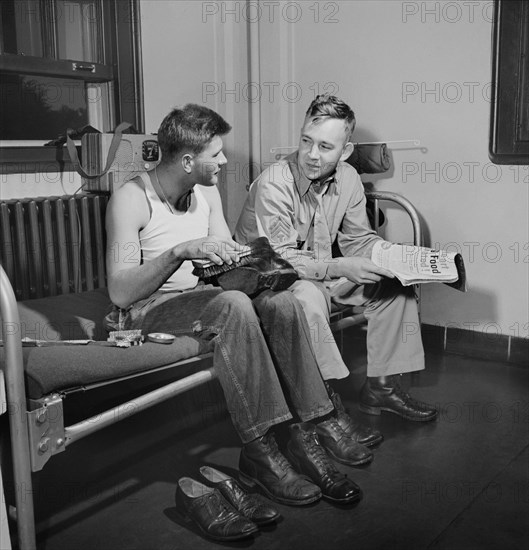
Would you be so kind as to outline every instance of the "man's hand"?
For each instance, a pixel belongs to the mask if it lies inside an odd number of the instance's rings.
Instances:
[[[247,251],[249,247],[241,245],[229,238],[222,238],[209,235],[211,236],[184,242],[174,247],[173,252],[176,257],[182,260],[205,259],[213,262],[218,265],[225,263],[230,264],[233,262],[238,262],[241,253]]]
[[[329,265],[328,274],[331,278],[345,277],[354,283],[359,284],[371,284],[381,281],[383,277],[394,278],[394,274],[385,269],[378,266],[368,258],[360,257],[341,257]]]

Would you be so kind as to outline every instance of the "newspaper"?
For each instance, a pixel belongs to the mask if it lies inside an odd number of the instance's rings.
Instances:
[[[376,242],[373,248],[371,260],[379,266],[391,271],[404,286],[423,283],[438,282],[444,283],[463,292],[467,291],[466,275],[462,254],[411,245],[401,245],[381,240]]]

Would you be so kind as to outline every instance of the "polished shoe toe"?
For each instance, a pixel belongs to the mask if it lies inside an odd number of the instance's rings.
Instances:
[[[327,492],[323,493],[323,497],[329,500],[342,504],[353,504],[359,502],[362,498],[362,492],[359,486],[343,474],[342,478],[334,481],[332,489]]]
[[[299,423],[290,426],[291,437],[288,443],[288,455],[291,462],[298,471],[305,474],[320,487],[324,498],[342,504],[353,504],[362,499],[362,491],[355,483],[337,469],[326,453],[319,440],[314,425],[307,423]]]
[[[347,435],[355,442],[366,447],[372,447],[380,444],[383,440],[383,436],[381,432],[368,426],[360,424],[354,420],[345,412],[338,412],[336,417],[339,424]]]
[[[379,445],[383,440],[383,436],[381,432],[368,426],[356,422],[347,415],[339,415],[337,419],[347,435],[356,442],[366,447],[373,447]]]
[[[204,485],[189,477],[183,477],[178,480],[176,498],[177,505],[183,506],[187,516],[194,521],[202,532],[211,539],[222,541],[231,541],[246,538],[258,531],[257,525],[243,516],[230,505],[218,490]]]
[[[244,516],[258,525],[265,525],[275,521],[281,516],[276,509],[257,494],[247,493],[234,478],[225,474],[217,469],[207,466],[202,466],[200,469],[202,476],[215,486],[229,503]]]

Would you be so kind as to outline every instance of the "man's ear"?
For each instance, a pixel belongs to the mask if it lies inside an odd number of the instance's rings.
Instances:
[[[347,142],[344,147],[342,154],[340,158],[341,161],[345,161],[352,154],[354,150],[354,144],[351,142]]]
[[[184,156],[183,154],[181,161],[184,171],[189,174],[192,170],[194,163],[193,156],[190,154],[185,154]]]

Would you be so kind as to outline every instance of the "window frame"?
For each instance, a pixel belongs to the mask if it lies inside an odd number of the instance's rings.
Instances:
[[[125,121],[131,123],[138,132],[143,133],[145,124],[142,68],[139,0],[102,0],[103,17],[109,22],[104,27],[110,31],[103,32],[103,45],[106,63],[78,62],[94,68],[90,72],[86,71],[74,72],[72,60],[59,60],[42,57],[22,56],[14,54],[0,54],[0,71],[5,72],[76,78],[88,82],[113,82],[113,110],[115,114],[115,125]],[[66,146],[55,147],[39,145],[0,146],[0,174],[56,172],[74,171]]]
[[[529,126],[526,109],[529,90],[529,72],[527,62],[529,51],[529,4],[515,0],[496,0],[495,5],[492,43],[492,96],[490,116],[489,149],[489,157],[494,164],[526,164],[529,157],[529,139],[521,135],[529,133]]]

